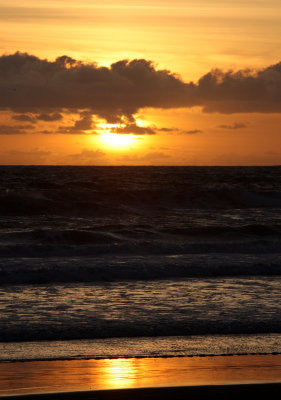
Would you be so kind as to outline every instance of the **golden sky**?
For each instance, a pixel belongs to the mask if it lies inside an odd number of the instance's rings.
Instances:
[[[281,164],[281,55],[281,0],[141,0],[35,0],[0,0],[0,164],[144,165],[266,165]]]

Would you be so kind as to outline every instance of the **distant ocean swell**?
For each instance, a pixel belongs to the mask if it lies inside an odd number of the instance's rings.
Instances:
[[[170,188],[156,188],[144,191],[129,187],[122,190],[117,188],[113,191],[96,188],[85,189],[76,187],[72,188],[71,186],[59,189],[33,188],[20,191],[13,188],[6,189],[0,193],[0,211],[2,215],[35,215],[43,213],[69,215],[75,213],[79,215],[113,215],[132,214],[158,210],[165,210],[171,207],[205,209],[212,208],[216,209],[233,208],[260,208],[281,207],[281,195],[279,190],[268,192],[261,192],[252,188],[246,190],[242,188],[232,188],[227,185],[220,185],[213,187],[199,188],[193,185],[186,187],[172,188],[173,193],[169,193]]]
[[[128,241],[149,240],[154,239],[163,240],[168,239],[167,234],[170,240],[185,238],[190,240],[201,236],[206,239],[224,237],[245,238],[247,234],[260,238],[277,235],[281,236],[281,224],[262,224],[258,223],[246,224],[241,224],[241,226],[230,225],[226,226],[195,226],[174,226],[168,225],[169,220],[168,217],[166,221],[168,226],[161,226],[157,227],[152,225],[144,227],[141,230],[138,226],[120,225],[102,227],[104,231],[95,230],[85,229],[69,229],[50,229],[52,228],[18,231],[8,231],[0,233],[0,239],[2,243],[7,242],[7,243],[15,241],[20,242],[24,242],[33,241],[38,243],[54,245],[57,244],[75,244],[79,245],[88,244],[95,244],[118,243]]]
[[[168,210],[172,208],[213,209],[236,208],[260,208],[281,207],[280,167],[224,167],[153,167],[56,167],[0,167],[0,214],[5,215],[67,214],[90,215],[113,215],[134,214]]]
[[[107,256],[94,258],[90,257],[67,257],[31,258],[27,257],[21,258],[0,258],[1,285],[5,285],[61,283],[90,282],[113,282],[127,280],[149,280],[196,277],[224,277],[247,276],[281,276],[281,254],[245,254],[210,253],[206,254],[164,255],[136,256]]]

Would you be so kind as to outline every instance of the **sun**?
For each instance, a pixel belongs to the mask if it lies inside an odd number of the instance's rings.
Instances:
[[[98,125],[100,129],[97,130],[99,134],[98,139],[103,148],[106,148],[112,150],[128,150],[132,144],[136,141],[135,135],[131,134],[125,134],[113,132],[110,130],[118,128],[122,128],[126,126],[125,124],[110,124],[102,123]]]
[[[134,135],[128,134],[121,134],[106,132],[99,134],[99,139],[104,148],[105,147],[117,150],[125,150],[129,148],[133,143],[135,139]]]

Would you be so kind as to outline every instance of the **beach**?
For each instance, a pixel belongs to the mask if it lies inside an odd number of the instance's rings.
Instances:
[[[152,358],[138,358],[120,359],[47,361],[0,363],[0,398],[35,398],[53,399],[57,398],[74,399],[81,399],[156,398],[172,396],[178,398],[186,394],[200,398],[226,396],[249,396],[262,391],[269,394],[279,393],[281,389],[281,355],[238,355],[234,356],[198,357]]]

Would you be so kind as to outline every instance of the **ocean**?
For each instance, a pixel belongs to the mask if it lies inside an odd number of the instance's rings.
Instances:
[[[281,352],[281,167],[94,167],[62,166],[1,166],[0,171],[0,361],[10,361],[134,357],[166,357],[204,355],[254,354],[273,354]]]

